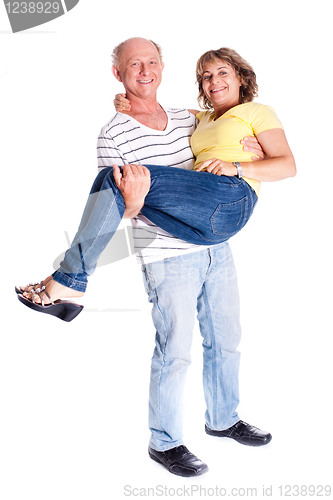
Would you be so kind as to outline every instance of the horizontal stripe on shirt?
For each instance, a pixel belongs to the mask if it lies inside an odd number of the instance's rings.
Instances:
[[[190,147],[190,138],[196,127],[196,118],[185,109],[170,109],[166,110],[168,117],[168,123],[164,132],[148,128],[127,115],[117,113],[102,129],[98,139],[97,149],[99,170],[116,164],[122,166],[129,163],[138,164],[162,165],[179,168],[193,169],[194,160],[192,151]],[[203,249],[206,246],[193,245],[177,238],[156,226],[140,214],[131,220],[134,245],[134,249],[140,262],[147,263]]]

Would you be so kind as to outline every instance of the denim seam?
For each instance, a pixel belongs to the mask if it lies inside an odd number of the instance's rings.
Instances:
[[[114,203],[116,203],[116,201],[114,198],[112,205],[110,206],[108,211],[105,217],[104,222],[98,233],[95,237],[93,241],[89,246],[84,253],[80,249],[81,264],[81,266],[84,270],[84,261],[90,251],[95,247],[97,239],[102,234],[105,227],[109,220],[111,211],[114,207]],[[80,270],[79,271],[78,266],[75,266],[73,270],[73,274],[77,274]],[[77,244],[81,246],[81,242]]]
[[[163,324],[165,324],[164,317],[158,303],[158,295],[154,286],[154,289],[152,285],[154,282],[153,274],[150,268],[150,264],[146,264],[148,265],[143,266],[144,273],[146,278],[148,291],[149,296],[151,292],[155,297],[155,303],[154,305],[154,301],[150,301],[153,303],[153,307],[156,303],[156,306],[161,315],[163,319]],[[160,385],[162,374],[163,369],[165,362],[165,356],[163,350],[163,365],[161,362],[161,368],[159,373],[158,390],[158,416],[159,424],[160,428],[162,428],[160,416],[161,415],[160,400]],[[163,449],[158,451],[164,451]]]
[[[211,314],[207,315],[208,319],[209,317],[210,337],[212,345],[212,359],[211,363],[212,371],[211,380],[213,389],[212,393],[213,409],[213,414],[212,416],[213,420],[213,424],[216,425],[217,419],[217,397],[218,393],[217,380],[217,364],[216,347],[215,336],[212,334],[213,330],[213,325],[211,319]],[[209,302],[207,299],[206,287],[204,283],[203,288],[203,293],[204,303],[206,308],[210,313]]]
[[[161,388],[161,381],[162,377],[163,369],[165,365],[165,351],[167,343],[167,335],[165,335],[165,342],[163,348],[163,362],[161,363],[161,367],[159,376],[158,389],[158,416],[160,428],[162,429],[161,416],[160,400],[161,400],[160,396]],[[156,289],[156,288],[152,291],[154,291],[156,302],[156,306],[161,315],[163,322],[165,332],[167,332],[164,315],[159,305],[158,295]]]
[[[114,202],[115,204],[116,202],[114,198],[112,205],[110,206],[106,216],[104,220],[104,222],[98,233],[95,237],[92,243],[89,247],[83,255],[82,253],[83,264],[84,262],[84,260],[88,253],[89,252],[95,247],[96,242],[98,238],[103,232],[104,229],[108,222],[110,217],[110,213],[114,206]]]

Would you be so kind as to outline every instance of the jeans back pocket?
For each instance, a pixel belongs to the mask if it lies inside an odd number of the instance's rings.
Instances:
[[[248,219],[249,205],[248,195],[241,199],[231,203],[220,203],[215,210],[210,219],[212,230],[213,233],[228,238],[234,235],[243,228]]]

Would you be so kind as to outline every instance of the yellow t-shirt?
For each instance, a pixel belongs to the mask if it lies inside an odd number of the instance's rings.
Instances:
[[[238,105],[229,110],[215,121],[215,115],[213,111],[207,111],[199,112],[195,117],[200,121],[196,129],[191,138],[191,147],[196,159],[194,166],[194,170],[204,161],[213,158],[217,158],[229,162],[233,162],[252,161],[251,158],[255,154],[243,150],[243,145],[239,142],[246,136],[255,136],[261,132],[271,129],[278,128],[283,128],[280,121],[271,107],[257,103],[251,102]],[[258,196],[261,182],[251,179],[244,178],[255,191]]]

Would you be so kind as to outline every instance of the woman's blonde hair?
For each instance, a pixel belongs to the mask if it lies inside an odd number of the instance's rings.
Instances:
[[[196,76],[199,92],[198,99],[199,105],[205,109],[212,109],[212,106],[209,100],[204,93],[202,84],[205,65],[210,62],[214,62],[221,60],[229,64],[235,71],[241,82],[240,91],[240,103],[251,102],[257,96],[258,88],[256,81],[256,75],[254,72],[252,67],[234,50],[229,48],[219,48],[221,49],[207,51],[198,60],[196,68]]]

